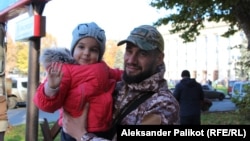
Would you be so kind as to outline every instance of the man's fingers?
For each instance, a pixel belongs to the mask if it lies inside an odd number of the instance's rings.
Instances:
[[[84,120],[85,129],[87,126],[87,118],[89,107],[89,103],[86,103],[83,110],[82,117]]]

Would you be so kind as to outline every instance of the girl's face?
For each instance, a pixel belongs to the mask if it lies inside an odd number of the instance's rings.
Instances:
[[[83,65],[96,63],[98,60],[98,59],[100,52],[100,46],[97,41],[93,38],[89,37],[85,37],[87,38],[80,39],[76,45],[74,49],[73,57],[77,62],[78,64]]]

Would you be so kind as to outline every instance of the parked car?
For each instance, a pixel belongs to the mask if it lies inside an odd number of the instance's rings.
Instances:
[[[238,81],[240,82],[235,82],[232,89],[232,98],[237,98],[241,99],[242,98],[247,94],[247,90],[250,89],[250,82],[248,81]]]
[[[6,86],[8,97],[8,108],[11,109],[15,108],[17,106],[26,106],[27,96],[27,87],[28,79],[27,77],[23,78],[18,78],[15,77],[11,78],[7,78],[6,81]]]
[[[205,84],[206,85],[202,85],[202,86],[204,93],[204,97],[210,99],[217,99],[221,101],[224,99],[225,99],[225,95],[224,92],[223,92],[219,90],[214,89],[211,85]]]
[[[231,80],[229,81],[228,82],[228,94],[231,98],[232,96],[232,89],[235,82],[238,82],[235,80]]]
[[[173,93],[175,88],[170,88],[169,90]]]

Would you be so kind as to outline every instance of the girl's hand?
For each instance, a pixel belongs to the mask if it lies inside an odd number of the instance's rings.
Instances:
[[[62,71],[62,63],[56,62],[52,62],[50,66],[49,65],[47,73],[48,82],[48,86],[53,89],[55,89],[59,87],[60,85],[63,74]]]

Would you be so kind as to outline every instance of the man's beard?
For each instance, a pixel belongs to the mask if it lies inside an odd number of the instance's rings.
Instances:
[[[123,76],[122,75],[124,81],[129,84],[134,83],[139,83],[144,80],[148,78],[152,75],[154,74],[153,71],[153,69],[149,69],[136,75],[130,76],[125,72],[127,71],[124,71]]]

